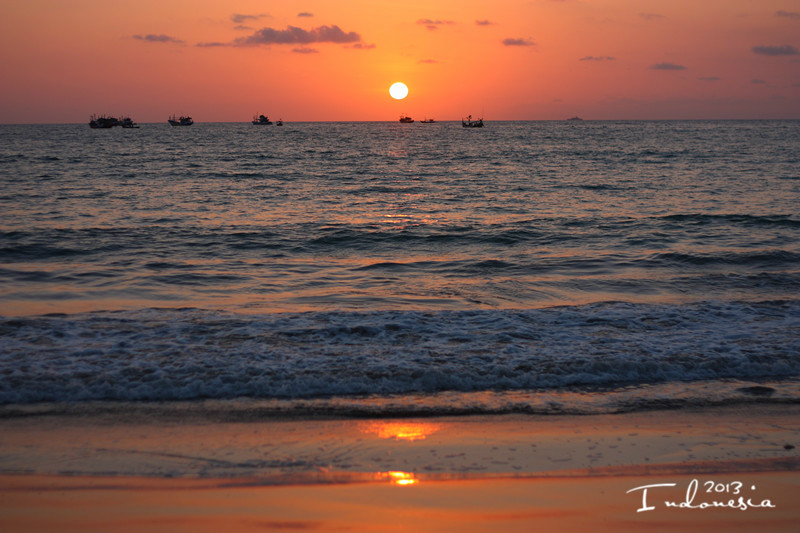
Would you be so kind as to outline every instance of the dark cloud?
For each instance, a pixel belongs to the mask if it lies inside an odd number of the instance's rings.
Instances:
[[[611,61],[616,60],[616,58],[611,56],[586,56],[579,59],[581,61]]]
[[[300,44],[321,43],[325,42],[336,43],[355,43],[361,40],[360,35],[354,32],[347,33],[335,26],[321,26],[310,30],[289,26],[285,29],[280,30],[267,27],[257,31],[250,36],[236,39],[235,44],[239,45]]]
[[[167,35],[161,34],[149,34],[145,35],[133,35],[132,37],[135,39],[148,42],[165,43],[184,44],[185,41]]]
[[[359,49],[365,49],[363,50],[369,49],[373,49],[377,47],[374,43],[372,44],[357,43],[350,46],[350,48]]]
[[[764,46],[754,46],[752,49],[753,53],[761,55],[774,56],[799,55],[800,53],[797,48],[791,45],[783,45],[779,46],[769,45]]]
[[[230,46],[230,44],[228,43],[214,42],[207,42],[205,43],[198,43],[194,46],[201,47],[223,47]]]
[[[255,15],[241,14],[233,14],[230,18],[234,23],[239,24],[246,23],[244,22],[258,20],[267,16],[268,15],[262,14]]]
[[[309,18],[314,16],[313,13],[307,12],[302,12],[298,13],[297,17],[307,17]]]
[[[486,26],[493,25],[494,23],[488,20],[476,20],[475,23],[479,26]]]
[[[517,38],[507,38],[502,41],[503,46],[534,46],[537,44],[529,39]]]
[[[656,20],[663,19],[666,17],[664,16],[659,14],[649,13],[639,13],[639,17],[643,18],[647,20]]]
[[[781,10],[776,12],[776,16],[800,20],[800,13],[796,12],[789,12]]]
[[[293,48],[292,51],[293,53],[306,54],[314,54],[319,53],[319,51],[313,48],[307,47],[302,47],[298,48]]]
[[[455,23],[453,21],[449,21],[426,19],[418,19],[417,24],[425,26],[428,30],[436,30],[439,26],[444,25],[450,25]]]
[[[671,71],[682,70],[686,70],[685,66],[667,62],[662,62],[649,67],[653,70],[664,70]]]

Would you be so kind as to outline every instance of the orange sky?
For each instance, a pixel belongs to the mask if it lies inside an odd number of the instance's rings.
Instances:
[[[113,0],[0,0],[0,123],[86,123],[91,114],[131,115],[137,122],[163,122],[172,113],[192,115],[197,122],[247,121],[257,112],[288,121],[395,120],[403,112],[420,119],[456,120],[470,113],[488,119],[561,119],[576,115],[589,119],[800,118],[800,0],[355,0]],[[405,100],[393,101],[387,90],[394,81],[405,81],[411,92]]]

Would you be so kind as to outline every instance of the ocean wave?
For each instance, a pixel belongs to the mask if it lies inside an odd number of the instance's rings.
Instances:
[[[486,391],[563,390],[716,380],[796,379],[800,374],[800,300],[753,302],[708,302],[684,305],[657,305],[610,303],[515,311],[437,311],[317,312],[248,316],[192,309],[150,310],[0,319],[0,404],[27,404],[39,402],[128,401],[172,401],[210,398],[309,399],[316,397]]]
[[[788,215],[779,215],[761,216],[749,214],[705,214],[698,213],[694,214],[680,214],[668,215],[660,218],[667,221],[679,222],[683,224],[694,224],[701,225],[718,223],[738,225],[767,226],[794,228],[800,227],[800,221]]]

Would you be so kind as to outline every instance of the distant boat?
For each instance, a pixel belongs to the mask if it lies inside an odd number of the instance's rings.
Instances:
[[[568,119],[566,120],[571,121],[582,121],[583,119],[577,116],[575,116]]]
[[[401,115],[400,119],[399,120],[400,123],[413,123],[414,121],[414,119],[409,116],[405,115]]]
[[[282,119],[278,119],[276,122],[276,126],[283,126],[283,122]]]
[[[103,115],[99,116],[92,115],[89,125],[92,129],[108,129],[113,127],[122,125],[122,122],[118,119],[114,117],[108,117]]]
[[[121,120],[121,124],[122,128],[130,129],[139,128],[139,125],[134,122],[130,117],[126,117]]]
[[[168,119],[168,123],[172,126],[192,126],[193,122],[192,118],[188,116],[182,116],[178,118],[174,115]]]
[[[475,120],[473,120],[471,115],[469,115],[466,120],[462,118],[462,127],[469,128],[479,128],[484,126],[482,118]]]
[[[268,119],[270,118],[262,114],[256,117],[252,120],[252,124],[255,125],[270,125],[274,123]]]
[[[419,121],[422,123],[431,124],[436,122],[433,118],[429,119],[426,118],[426,119]]]

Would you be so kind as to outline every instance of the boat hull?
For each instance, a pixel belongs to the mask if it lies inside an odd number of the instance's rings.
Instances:
[[[194,123],[191,117],[182,116],[179,118],[173,116],[168,119],[168,123],[172,126],[190,126]]]

